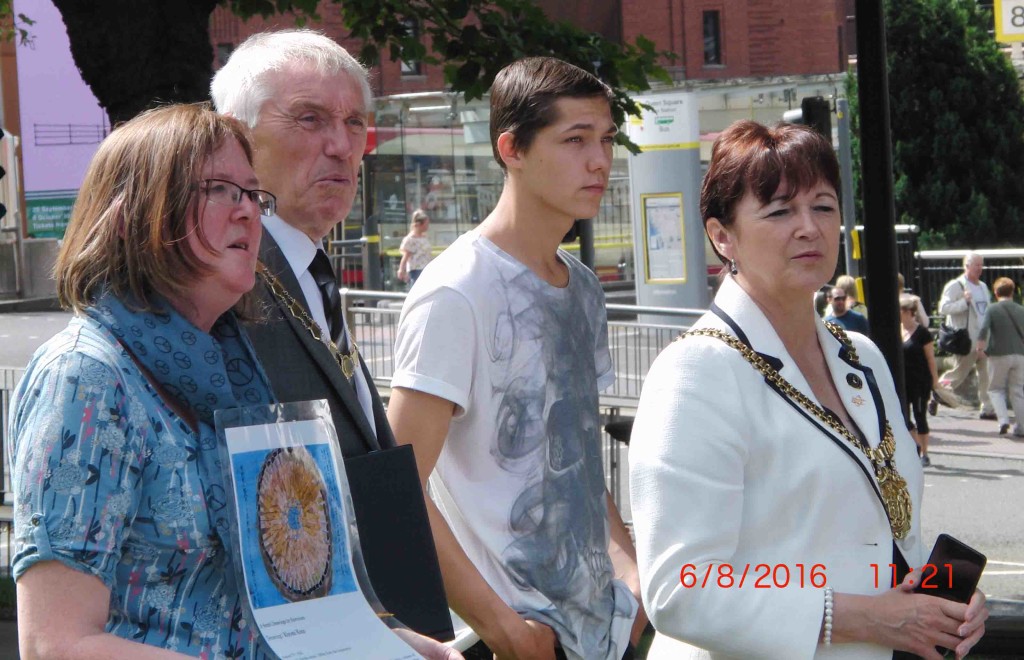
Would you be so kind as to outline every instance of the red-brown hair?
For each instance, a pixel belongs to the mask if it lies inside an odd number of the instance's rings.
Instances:
[[[704,178],[700,198],[700,210],[705,229],[709,218],[717,218],[725,228],[733,224],[735,207],[749,190],[763,204],[767,204],[775,195],[782,181],[787,182],[787,200],[823,181],[832,186],[838,198],[840,187],[838,162],[830,143],[820,134],[806,126],[782,123],[770,127],[745,119],[731,125],[715,140],[710,166]],[[723,263],[728,261],[715,249]]]
[[[997,297],[1004,298],[1009,298],[1013,296],[1016,289],[1014,281],[1007,277],[1000,277],[993,283],[993,291]]]

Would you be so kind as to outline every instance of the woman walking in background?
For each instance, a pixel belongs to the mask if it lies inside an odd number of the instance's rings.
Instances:
[[[432,255],[430,242],[426,235],[430,222],[430,218],[424,210],[418,209],[411,215],[410,232],[403,238],[399,249],[402,255],[398,270],[398,278],[403,282],[408,282],[410,286],[414,285],[425,266],[430,262]]]
[[[927,467],[931,465],[928,453],[929,427],[927,417],[927,407],[933,389],[938,386],[938,377],[934,353],[934,340],[929,329],[918,322],[917,313],[920,302],[916,296],[904,293],[900,295],[900,313],[904,358],[905,382],[907,402],[914,419],[913,425],[908,414],[907,425],[918,447],[922,466]]]
[[[1014,411],[1015,421],[1014,436],[1024,436],[1024,307],[1013,301],[1015,284],[1010,278],[1002,277],[995,281],[993,288],[997,301],[988,307],[982,320],[977,347],[978,352],[987,354],[990,359],[990,374],[989,393],[1000,426],[999,434],[1007,434],[1010,430],[1007,398]]]

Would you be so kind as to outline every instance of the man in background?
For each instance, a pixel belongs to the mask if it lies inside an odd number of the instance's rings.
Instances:
[[[982,256],[973,251],[964,256],[962,275],[949,281],[943,289],[938,308],[939,314],[946,316],[947,325],[955,329],[967,328],[973,347],[979,339],[981,324],[990,301],[990,294],[987,286],[981,279],[984,261]],[[954,367],[940,376],[940,385],[954,390],[967,379],[973,369],[977,375],[977,394],[981,404],[979,418],[987,420],[997,419],[988,391],[989,381],[988,358],[983,352],[972,350],[965,355],[952,355]]]
[[[837,323],[847,330],[856,332],[867,335],[869,331],[867,319],[859,313],[847,308],[848,294],[843,288],[837,286],[832,289],[830,297],[832,313],[824,318],[825,320]]]

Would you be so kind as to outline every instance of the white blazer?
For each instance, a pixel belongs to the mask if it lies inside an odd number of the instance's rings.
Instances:
[[[824,590],[811,584],[811,567],[821,564],[814,579],[820,586],[821,574],[836,593],[872,594],[892,587],[893,538],[869,460],[847,440],[808,417],[767,384],[761,374],[734,349],[717,338],[697,336],[675,342],[655,360],[642,390],[629,453],[631,501],[644,607],[659,634],[649,658],[778,659],[825,658],[890,659],[893,651],[869,644],[817,645],[823,617]],[[914,442],[907,431],[889,370],[876,346],[860,334],[849,333],[861,364],[852,363],[845,348],[818,319],[818,338],[837,389],[848,412],[871,446],[878,447],[887,418],[896,438],[895,465],[909,487],[913,509],[911,532],[896,544],[909,565],[917,569],[924,561],[919,529],[923,477]],[[758,352],[781,364],[780,375],[813,401],[817,399],[765,316],[738,284],[728,277],[714,300]],[[735,335],[729,324],[710,311],[694,327],[716,327]],[[690,563],[700,583],[688,588],[681,585],[680,570]],[[729,565],[736,581],[718,584],[719,566]],[[779,573],[757,587],[755,578],[765,573],[762,563]],[[741,588],[738,579],[748,565],[747,576]],[[701,586],[709,564],[711,580]]]

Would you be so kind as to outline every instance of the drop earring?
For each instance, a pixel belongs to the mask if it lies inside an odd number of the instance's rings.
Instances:
[[[731,261],[730,259],[730,273],[734,276],[738,274],[738,270],[737,263],[733,258]]]

